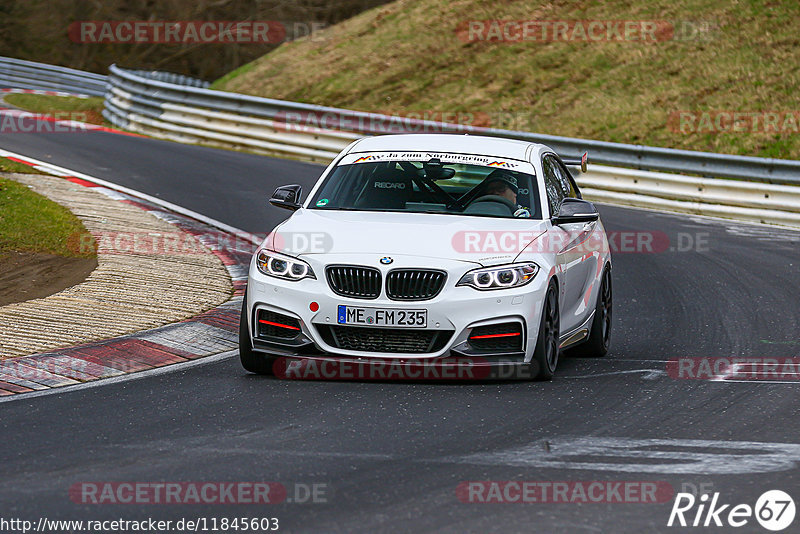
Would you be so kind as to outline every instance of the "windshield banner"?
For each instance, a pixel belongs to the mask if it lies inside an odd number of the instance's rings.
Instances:
[[[466,164],[522,170],[531,166],[528,162],[503,158],[494,158],[490,156],[480,155],[416,151],[409,152],[399,151],[385,152],[361,153],[349,154],[342,159],[341,165],[378,162],[385,161],[417,161],[426,162],[432,159],[438,159],[444,164]]]

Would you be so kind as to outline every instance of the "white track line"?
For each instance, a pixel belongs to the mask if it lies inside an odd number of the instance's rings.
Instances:
[[[141,192],[83,173],[55,165],[51,163],[35,159],[25,155],[12,152],[0,148],[0,157],[12,157],[24,160],[45,169],[53,170],[55,174],[62,176],[70,176],[82,179],[126,194],[149,202],[174,212],[199,221],[224,231],[235,235],[256,245],[261,244],[261,239],[250,233],[199,213]]]

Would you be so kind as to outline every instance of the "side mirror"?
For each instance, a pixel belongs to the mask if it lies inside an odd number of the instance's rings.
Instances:
[[[579,167],[582,173],[586,173],[588,164],[588,152],[584,152],[584,153],[580,159],[562,158],[562,161],[566,166]]]
[[[553,224],[558,225],[574,223],[587,223],[599,220],[599,214],[593,203],[588,201],[574,198],[565,198],[562,203],[558,214],[553,217]]]
[[[295,211],[301,207],[300,198],[302,190],[302,186],[298,185],[286,185],[277,188],[268,202],[274,206]]]

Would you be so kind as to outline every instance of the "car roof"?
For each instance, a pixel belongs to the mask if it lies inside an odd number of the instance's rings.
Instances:
[[[480,136],[452,134],[400,134],[398,135],[386,135],[363,138],[350,148],[349,153],[373,152],[382,151],[413,151],[446,152],[466,154],[485,155],[527,161],[530,149],[537,150],[545,146],[519,140]]]

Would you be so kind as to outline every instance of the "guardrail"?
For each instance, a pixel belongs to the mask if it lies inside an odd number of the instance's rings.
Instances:
[[[0,87],[54,91],[58,91],[95,96],[102,96],[106,93],[107,76],[69,68],[4,57],[0,57]]]
[[[271,99],[172,84],[111,65],[110,70],[110,90],[106,98],[109,119],[121,125],[128,123],[154,132],[160,130],[168,136],[190,138],[286,153],[293,153],[325,159],[346,145],[345,141],[365,135],[388,133],[373,125],[391,123],[393,118],[382,115]],[[473,128],[430,121],[403,119],[403,123],[411,130],[470,133],[523,140],[546,144],[565,156],[577,157],[588,150],[594,163],[654,171],[678,172],[708,177],[717,177],[800,185],[800,161],[729,155],[596,141],[488,128]],[[335,117],[338,124],[348,124],[347,131],[300,128],[288,118],[293,114],[313,114],[321,119],[327,114]],[[279,143],[280,147],[258,145],[257,141],[269,143]],[[310,152],[305,148],[319,148],[322,153]]]
[[[579,175],[577,180],[585,197],[595,201],[668,211],[687,213],[779,225],[800,227],[800,186],[771,184],[723,179],[705,178],[613,167],[590,165],[589,172]]]
[[[594,141],[486,128],[475,128],[429,121],[394,118],[376,114],[263,98],[174,84],[146,73],[129,71],[111,65],[104,116],[117,126],[172,140],[205,144],[327,163],[351,142],[363,136],[391,133],[386,126],[401,121],[406,131],[435,131],[479,134],[547,144],[564,156],[577,157],[588,149],[593,165],[577,179],[587,198],[612,203],[800,227],[800,161],[737,156]],[[322,127],[328,122],[347,127],[338,129]],[[311,118],[317,120],[321,127],[310,127]],[[688,176],[657,171],[701,175]]]
[[[109,88],[105,98],[104,117],[115,126],[175,141],[199,143],[271,155],[288,156],[310,161],[327,163],[349,144],[366,134],[320,129],[312,132],[304,131],[280,119],[288,111],[307,111],[308,107],[323,109],[318,107],[169,83],[143,73],[126,70],[113,65],[110,69]]]
[[[137,70],[129,69],[126,72],[144,77],[150,79],[176,85],[201,88],[208,88],[211,82],[179,74],[161,71],[145,70]]]
[[[206,82],[179,75],[154,71],[134,71],[111,65],[106,94],[103,116],[115,126],[175,141],[204,144],[323,163],[329,162],[352,141],[365,136],[392,133],[391,125],[401,123],[404,131],[471,133],[547,144],[564,156],[576,158],[589,150],[591,162],[590,171],[579,176],[578,180],[587,198],[612,203],[794,226],[800,226],[800,161],[738,156],[595,141],[410,119],[257,97],[208,89]],[[309,118],[317,119],[319,126],[311,128]]]

